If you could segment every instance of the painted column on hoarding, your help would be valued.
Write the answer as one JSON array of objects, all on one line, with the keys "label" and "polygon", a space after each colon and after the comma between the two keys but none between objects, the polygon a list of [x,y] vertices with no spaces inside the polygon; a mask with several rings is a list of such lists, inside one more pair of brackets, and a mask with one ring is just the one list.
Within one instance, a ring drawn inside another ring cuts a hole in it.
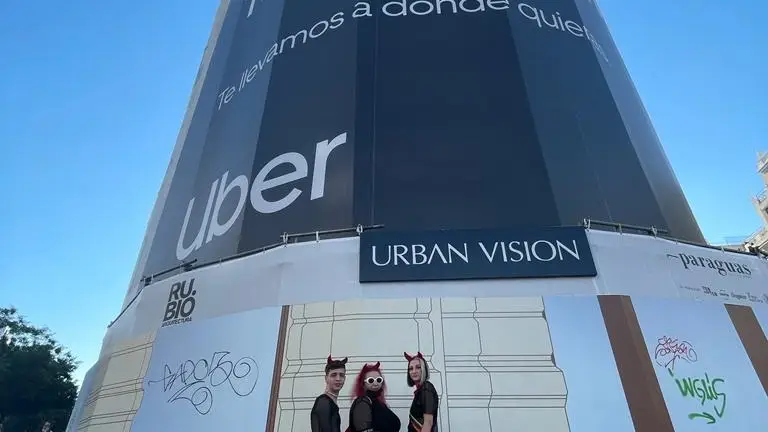
[{"label": "painted column on hoarding", "polygon": [[66,428],[64,432],[75,432],[78,430],[83,414],[84,408],[88,403],[91,398],[91,392],[94,378],[98,373],[101,366],[100,362],[96,362],[87,372],[84,377],[82,382]]},{"label": "painted column on hoarding", "polygon": [[757,319],[764,333],[768,335],[768,307],[760,306],[756,306],[752,308]]},{"label": "painted column on hoarding", "polygon": [[203,264],[278,242],[281,234],[377,224],[406,229],[498,228],[519,225],[574,225],[586,217],[670,229],[671,235],[699,242],[703,240],[597,8],[589,0],[440,0],[343,1],[267,0],[252,3],[232,1],[211,66],[152,240],[145,266],[140,261],[138,273],[150,275],[193,259]]},{"label": "painted column on hoarding", "polygon": [[143,395],[142,382],[147,370],[154,345],[155,333],[153,332],[130,338],[114,345],[111,352],[100,359],[89,372],[87,389],[83,383],[83,391],[84,403],[80,409],[79,416],[71,425],[74,431],[93,431],[130,430],[133,421],[141,405]]},{"label": "painted column on hoarding", "polygon": [[623,387],[635,430],[639,432],[674,432],[674,428],[665,404],[664,398],[643,342],[643,334],[640,328],[637,317],[630,298],[625,296],[600,296],[598,299]]},{"label": "painted column on hoarding", "polygon": [[768,395],[768,341],[756,315],[756,313],[752,308],[740,305],[726,304],[725,307],[744,348],[767,395]]}]

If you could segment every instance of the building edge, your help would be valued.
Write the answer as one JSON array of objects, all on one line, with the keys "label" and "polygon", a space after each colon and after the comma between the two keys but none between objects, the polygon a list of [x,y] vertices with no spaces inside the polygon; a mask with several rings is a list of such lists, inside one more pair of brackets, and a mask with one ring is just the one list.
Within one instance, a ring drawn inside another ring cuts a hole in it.
[{"label": "building edge", "polygon": [[[652,133],[656,145],[670,175],[680,194],[679,201],[692,218],[694,231],[689,234],[693,234],[695,238],[689,238],[685,240],[691,241],[705,245],[709,244],[706,239],[696,216],[685,192],[678,176],[669,158],[664,144],[661,139],[652,119],[647,106],[638,89],[635,81],[627,66],[620,48],[617,44],[616,49],[620,56],[620,61],[623,66],[623,72],[629,85],[634,93],[644,116],[644,121]],[[605,25],[609,36],[612,41],[616,42],[610,23],[605,17],[600,4],[600,0],[590,0],[590,2],[595,8]],[[657,188],[649,176],[649,183],[659,203],[662,207],[668,205],[660,199]],[[646,165],[641,159],[640,163],[646,173]],[[625,119],[625,126],[628,126]],[[669,225],[668,228],[674,228]]]},{"label": "building edge", "polygon": [[214,50],[218,41],[228,10],[231,4],[231,0],[220,0],[209,37],[202,58],[187,106],[186,110],[164,178],[158,191],[157,196],[146,227],[145,233],[121,309],[125,309],[140,290],[139,286],[161,215],[162,215],[179,159],[185,143],[187,136],[210,65]]}]

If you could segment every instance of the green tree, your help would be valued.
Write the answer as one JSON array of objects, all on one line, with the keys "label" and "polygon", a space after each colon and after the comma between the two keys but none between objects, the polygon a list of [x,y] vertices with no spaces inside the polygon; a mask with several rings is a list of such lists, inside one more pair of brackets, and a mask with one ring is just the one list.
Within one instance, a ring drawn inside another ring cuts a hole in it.
[{"label": "green tree", "polygon": [[77,395],[77,389],[72,376],[77,366],[77,362],[71,353],[58,343],[49,329],[32,325],[12,307],[0,309],[0,334],[6,329],[5,334],[0,337],[0,432],[39,432],[45,420],[51,422],[54,431],[63,431],[66,425]]}]

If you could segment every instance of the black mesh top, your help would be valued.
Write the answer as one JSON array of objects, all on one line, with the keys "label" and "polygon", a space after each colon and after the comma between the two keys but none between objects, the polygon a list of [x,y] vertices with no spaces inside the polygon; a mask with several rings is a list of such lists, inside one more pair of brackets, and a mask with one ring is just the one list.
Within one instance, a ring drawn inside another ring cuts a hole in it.
[{"label": "black mesh top", "polygon": [[335,401],[328,395],[324,394],[317,397],[310,414],[311,420],[311,432],[341,432],[341,419],[339,413],[339,408]]},{"label": "black mesh top", "polygon": [[414,419],[418,421],[419,425],[423,424],[424,414],[432,414],[434,418],[434,422],[431,431],[421,431],[424,432],[438,432],[438,418],[439,396],[432,382],[426,381],[414,392],[414,396],[409,413],[411,418],[408,425],[408,432],[416,432],[420,431],[413,424]]},{"label": "black mesh top", "polygon": [[350,408],[350,432],[399,432],[401,424],[400,420],[389,407],[378,400],[373,392],[368,392],[365,396],[357,397]]}]

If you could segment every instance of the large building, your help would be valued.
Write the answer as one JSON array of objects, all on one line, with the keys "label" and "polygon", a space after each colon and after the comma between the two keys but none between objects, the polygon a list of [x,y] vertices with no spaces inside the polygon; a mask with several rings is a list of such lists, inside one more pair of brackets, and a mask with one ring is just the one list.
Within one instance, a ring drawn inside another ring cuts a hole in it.
[{"label": "large building", "polygon": [[762,152],[757,155],[757,173],[761,176],[764,186],[760,193],[752,198],[753,205],[762,222],[762,226],[745,240],[742,245],[742,249],[750,250],[768,255],[768,154]]},{"label": "large building", "polygon": [[576,225],[586,218],[663,229],[674,237],[703,243],[701,234],[597,5],[588,0],[518,2],[503,0],[397,1],[353,2],[345,1],[256,0],[225,2],[200,72],[196,95],[152,216],[128,299],[141,287],[139,280],[196,259],[198,264],[217,261],[278,242],[283,234],[383,224],[389,228],[487,228],[520,225]]},{"label": "large building", "polygon": [[[150,221],[123,308],[105,336],[101,358],[87,375],[69,430],[231,430],[245,426],[271,432],[306,432],[313,400],[322,390],[326,357],[349,357],[349,383],[362,363],[380,361],[388,375],[389,401],[406,426],[413,391],[405,387],[403,351],[423,353],[440,397],[439,429],[444,432],[636,430],[673,431],[695,418],[664,403],[677,391],[670,374],[718,374],[714,370],[747,371],[730,377],[742,393],[728,393],[729,407],[748,406],[755,409],[725,418],[716,396],[727,388],[714,383],[701,416],[735,430],[764,422],[768,404],[759,381],[768,375],[757,359],[767,351],[756,308],[768,302],[763,284],[768,268],[756,257],[685,245],[656,235],[698,244],[705,242],[596,3],[592,0],[324,0],[222,0],[187,113]],[[673,319],[702,313],[723,333],[701,333]],[[715,369],[675,369],[675,364],[717,358],[727,345],[738,352],[734,360],[707,360]],[[619,228],[620,233],[595,231],[591,220]],[[339,399],[344,426],[350,401]],[[611,405],[598,416],[585,407]]]}]

